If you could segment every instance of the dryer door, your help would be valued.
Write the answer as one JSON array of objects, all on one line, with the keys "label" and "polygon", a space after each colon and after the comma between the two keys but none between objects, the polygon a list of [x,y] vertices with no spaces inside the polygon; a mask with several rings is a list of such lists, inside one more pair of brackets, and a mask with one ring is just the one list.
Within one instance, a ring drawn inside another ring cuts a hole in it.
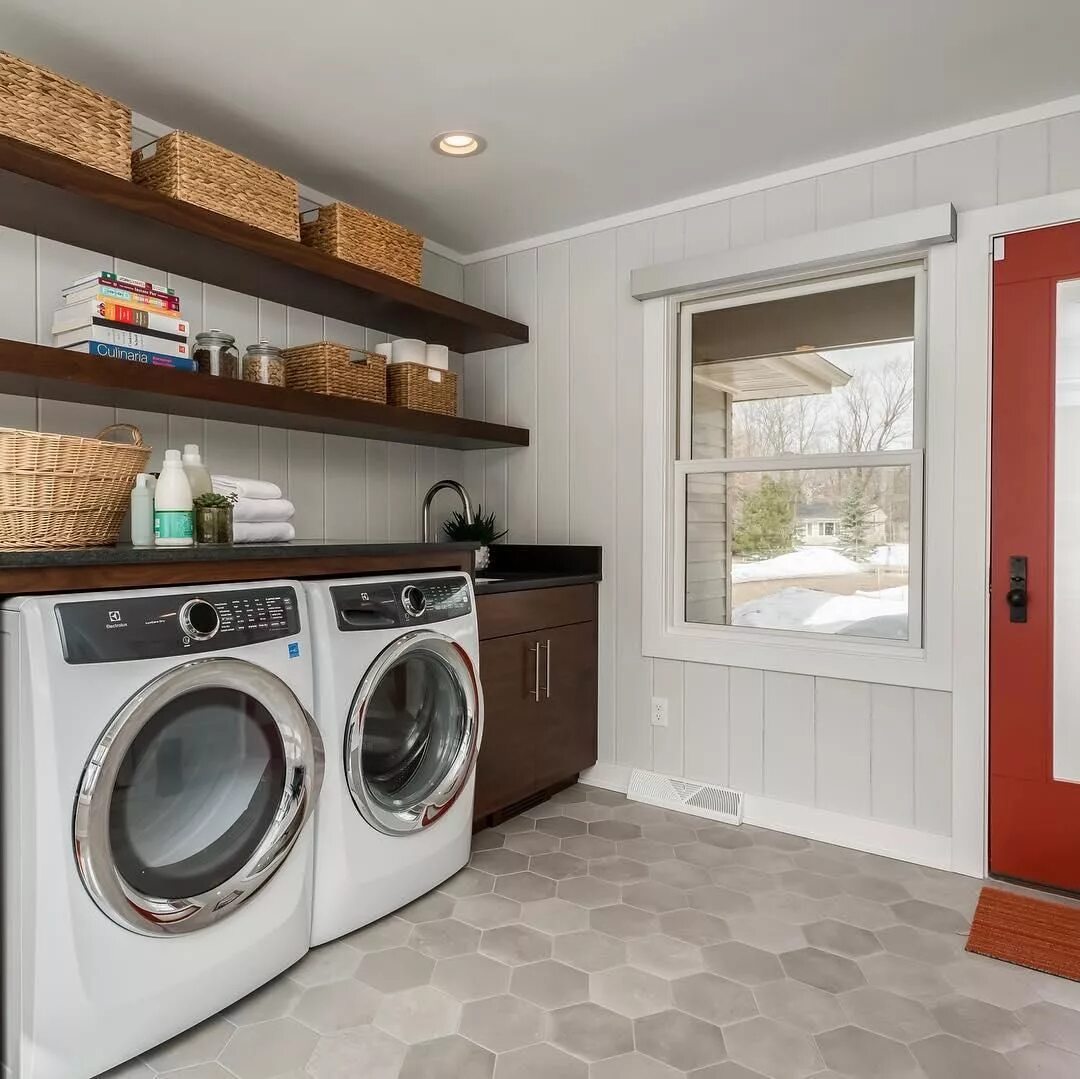
[{"label": "dryer door", "polygon": [[147,935],[185,934],[214,922],[237,908],[271,878],[289,852],[312,809],[322,777],[322,745],[315,724],[287,685],[269,671],[233,657],[193,660],[158,677],[129,699],[109,724],[84,768],[75,804],[73,845],[81,879],[97,905],[118,924]]},{"label": "dryer door", "polygon": [[372,826],[390,835],[411,834],[431,824],[450,808],[467,784],[474,767],[482,733],[482,694],[475,666],[465,650],[451,638],[427,629],[402,635],[379,655],[361,682],[353,701],[345,731],[344,764],[349,790],[359,811]]}]

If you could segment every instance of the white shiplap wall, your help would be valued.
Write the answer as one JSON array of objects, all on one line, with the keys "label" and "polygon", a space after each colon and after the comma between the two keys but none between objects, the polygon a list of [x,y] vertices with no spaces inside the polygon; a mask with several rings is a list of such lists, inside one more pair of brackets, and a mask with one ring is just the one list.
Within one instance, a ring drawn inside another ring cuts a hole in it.
[{"label": "white shiplap wall", "polygon": [[[784,237],[948,201],[962,211],[1080,187],[1080,112],[739,195],[735,198],[583,235],[466,266],[465,299],[530,323],[534,338],[528,346],[465,357],[465,405],[468,416],[529,424],[534,433],[527,450],[495,451],[466,460],[467,483],[480,501],[506,514],[512,540],[603,544],[605,565],[600,607],[600,760],[724,783],[767,798],[942,835],[951,830],[951,713],[949,693],[645,658],[641,655],[641,467],[643,410],[641,306],[629,295],[630,269]],[[648,714],[652,694],[669,698],[669,727],[651,728]]]},{"label": "white shiplap wall", "polygon": [[[279,484],[296,505],[295,527],[299,538],[354,539],[371,542],[419,539],[419,503],[430,484],[441,477],[464,478],[463,452],[159,414],[0,395],[0,425],[92,436],[115,420],[136,423],[154,449],[150,469],[158,470],[165,449],[196,441],[212,471],[264,478]],[[194,332],[215,326],[235,335],[241,347],[263,336],[275,343],[301,344],[326,338],[369,349],[388,338],[383,333],[173,275],[164,268],[147,267],[0,227],[0,337],[51,344],[51,314],[60,303],[60,290],[72,281],[101,268],[169,283],[181,297],[182,310]],[[462,266],[432,253],[425,253],[425,285],[457,299],[462,298]],[[437,511],[453,506],[450,500],[435,507]]]}]

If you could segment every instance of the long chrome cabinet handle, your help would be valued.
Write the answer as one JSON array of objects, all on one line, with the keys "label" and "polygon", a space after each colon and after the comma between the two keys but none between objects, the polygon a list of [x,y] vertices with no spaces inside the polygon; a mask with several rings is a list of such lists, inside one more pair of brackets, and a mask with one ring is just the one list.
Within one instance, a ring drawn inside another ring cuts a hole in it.
[{"label": "long chrome cabinet handle", "polygon": [[545,643],[546,651],[546,672],[545,691],[546,699],[550,699],[551,695],[551,642],[549,638]]},{"label": "long chrome cabinet handle", "polygon": [[534,653],[535,658],[534,677],[534,685],[532,693],[536,702],[540,701],[541,686],[540,685],[540,654],[542,646],[538,641],[534,645],[529,645],[529,651]]}]

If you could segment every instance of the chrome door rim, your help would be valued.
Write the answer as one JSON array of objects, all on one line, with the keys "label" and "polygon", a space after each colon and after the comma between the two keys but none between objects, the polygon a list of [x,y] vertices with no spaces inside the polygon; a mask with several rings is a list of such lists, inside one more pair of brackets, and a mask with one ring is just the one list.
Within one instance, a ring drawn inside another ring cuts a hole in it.
[{"label": "chrome door rim", "polygon": [[[145,685],[119,709],[99,739],[83,771],[77,791],[74,814],[74,849],[76,864],[83,883],[94,902],[111,919],[123,927],[148,936],[166,936],[191,932],[213,923],[235,910],[269,880],[284,861],[311,813],[321,785],[323,761],[322,740],[311,717],[284,681],[269,671],[244,660],[219,657],[193,660],[166,672]],[[280,734],[286,769],[285,783],[273,823],[242,868],[219,886],[203,893],[180,899],[165,899],[142,893],[123,878],[115,864],[109,830],[111,799],[119,767],[138,734],[162,706],[190,691],[208,688],[232,689],[258,700],[271,715]]]},{"label": "chrome door rim", "polygon": [[[381,832],[392,835],[406,835],[419,831],[439,818],[450,808],[465,786],[474,767],[482,737],[483,721],[483,696],[475,665],[465,649],[451,638],[431,630],[418,630],[399,637],[383,650],[368,669],[355,694],[349,710],[344,739],[344,764],[346,779],[353,802],[366,821]],[[406,655],[413,652],[433,654],[443,662],[463,690],[466,704],[466,733],[451,765],[441,783],[424,801],[408,810],[391,810],[380,804],[368,789],[362,765],[363,734],[367,713],[374,690],[391,667]]]}]

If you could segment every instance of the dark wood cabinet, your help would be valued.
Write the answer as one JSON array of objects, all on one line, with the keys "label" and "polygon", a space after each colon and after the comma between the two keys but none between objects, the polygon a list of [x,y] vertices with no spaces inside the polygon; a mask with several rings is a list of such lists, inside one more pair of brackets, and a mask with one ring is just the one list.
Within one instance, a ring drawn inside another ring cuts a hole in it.
[{"label": "dark wood cabinet", "polygon": [[597,629],[595,584],[478,596],[477,607],[481,640],[480,673],[485,699],[485,729],[478,764],[474,812],[477,818],[489,817],[573,778],[596,761],[597,717]]}]

